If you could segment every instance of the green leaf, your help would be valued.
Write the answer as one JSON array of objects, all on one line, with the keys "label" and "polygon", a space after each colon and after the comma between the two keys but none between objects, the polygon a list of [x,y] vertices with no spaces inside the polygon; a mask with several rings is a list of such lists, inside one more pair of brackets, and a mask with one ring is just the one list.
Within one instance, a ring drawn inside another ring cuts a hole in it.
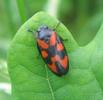
[{"label": "green leaf", "polygon": [[41,57],[37,57],[39,53],[37,49],[35,37],[33,34],[27,31],[29,29],[33,30],[31,29],[37,30],[40,25],[47,25],[52,29],[57,25],[58,21],[58,20],[54,18],[43,12],[39,12],[26,22],[19,30],[13,40],[8,54],[8,64],[10,76],[11,77],[12,87],[13,100],[103,100],[103,90],[102,92],[103,86],[103,80],[102,82],[103,76],[103,44],[102,46],[103,39],[102,41],[103,34],[102,29],[103,31],[103,25],[97,35],[91,43],[84,47],[79,47],[73,38],[71,34],[63,24],[61,23],[56,30],[56,32],[64,39],[68,39],[65,41],[63,41],[67,50],[69,56],[70,62],[70,69],[68,74],[62,77],[59,77],[53,74],[47,67],[43,61]]}]

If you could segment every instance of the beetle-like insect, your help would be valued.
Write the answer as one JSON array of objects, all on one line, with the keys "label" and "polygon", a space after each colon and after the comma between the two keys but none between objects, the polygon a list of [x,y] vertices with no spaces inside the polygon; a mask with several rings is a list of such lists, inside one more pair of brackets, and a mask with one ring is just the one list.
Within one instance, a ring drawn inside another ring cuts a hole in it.
[{"label": "beetle-like insect", "polygon": [[65,48],[61,38],[56,32],[56,31],[51,29],[47,26],[45,25],[43,25],[39,27],[36,34],[37,45],[38,51],[39,49],[40,54],[44,61],[48,66],[50,70],[54,73],[59,76],[63,76],[64,75],[68,72],[69,66],[69,59]]}]

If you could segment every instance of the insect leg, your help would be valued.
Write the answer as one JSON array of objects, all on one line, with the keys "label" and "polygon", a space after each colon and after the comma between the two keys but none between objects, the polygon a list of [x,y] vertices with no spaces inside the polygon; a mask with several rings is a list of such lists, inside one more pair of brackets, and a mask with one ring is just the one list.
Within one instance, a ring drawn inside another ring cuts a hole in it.
[{"label": "insect leg", "polygon": [[65,39],[60,36],[59,36],[62,41],[68,41],[68,39],[66,37]]}]

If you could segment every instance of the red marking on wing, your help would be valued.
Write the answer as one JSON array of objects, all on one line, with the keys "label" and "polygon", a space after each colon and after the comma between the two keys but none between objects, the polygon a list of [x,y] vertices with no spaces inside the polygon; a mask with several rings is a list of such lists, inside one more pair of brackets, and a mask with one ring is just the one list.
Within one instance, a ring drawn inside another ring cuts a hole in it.
[{"label": "red marking on wing", "polygon": [[54,72],[57,72],[56,66],[53,62],[52,64],[48,64],[49,68]]},{"label": "red marking on wing", "polygon": [[53,46],[56,44],[56,34],[57,33],[53,32],[50,39],[50,45]]},{"label": "red marking on wing", "polygon": [[42,57],[45,58],[49,55],[48,54],[46,51],[41,51]]},{"label": "red marking on wing", "polygon": [[47,49],[48,48],[48,44],[47,44],[42,40],[38,39],[37,41],[40,47],[45,48],[43,49]]},{"label": "red marking on wing", "polygon": [[55,57],[51,57],[51,61],[54,62],[61,60],[59,59],[61,58],[57,55],[53,56]]},{"label": "red marking on wing", "polygon": [[62,51],[64,48],[62,43],[57,43],[57,51]]},{"label": "red marking on wing", "polygon": [[62,59],[57,55],[53,57],[51,57],[51,60],[54,64],[57,60],[62,66],[62,67],[66,69],[67,67],[68,60],[67,56],[63,56],[65,57]]},{"label": "red marking on wing", "polygon": [[68,59],[66,55],[64,58],[65,59],[60,60],[60,64],[66,69],[67,67]]}]

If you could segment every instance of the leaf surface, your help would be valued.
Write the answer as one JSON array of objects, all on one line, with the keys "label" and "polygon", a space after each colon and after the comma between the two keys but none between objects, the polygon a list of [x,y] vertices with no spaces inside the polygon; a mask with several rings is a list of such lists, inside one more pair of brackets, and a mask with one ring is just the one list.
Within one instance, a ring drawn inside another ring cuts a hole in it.
[{"label": "leaf surface", "polygon": [[8,55],[8,64],[10,76],[11,77],[12,87],[13,100],[103,100],[103,43],[103,25],[102,25],[95,38],[89,44],[84,47],[79,47],[75,40],[73,38],[71,34],[68,30],[62,23],[57,27],[56,32],[66,41],[63,41],[67,50],[70,61],[70,68],[68,74],[62,77],[59,77],[53,74],[47,67],[43,61],[41,57],[38,57],[39,53],[37,49],[35,37],[35,31],[33,35],[33,33],[28,32],[28,29],[36,31],[40,25],[46,25],[51,28],[54,29],[56,25],[60,22],[56,19],[50,16],[44,12],[39,12],[26,22],[19,30],[13,40],[10,47]]}]

